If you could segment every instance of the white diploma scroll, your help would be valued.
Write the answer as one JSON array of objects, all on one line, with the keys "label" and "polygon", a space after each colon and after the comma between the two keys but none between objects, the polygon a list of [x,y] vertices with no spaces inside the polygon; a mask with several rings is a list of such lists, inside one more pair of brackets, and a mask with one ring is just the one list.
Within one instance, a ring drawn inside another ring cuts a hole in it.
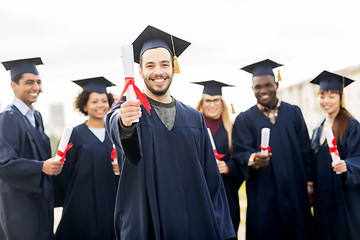
[{"label": "white diploma scroll", "polygon": [[[113,145],[113,154],[112,152],[113,162],[117,164],[118,164],[117,158],[115,145]],[[120,173],[116,173],[114,172],[115,175],[120,175]]]},{"label": "white diploma scroll", "polygon": [[264,150],[262,150],[266,148],[268,148],[269,144],[270,133],[270,129],[268,128],[262,128],[261,133],[261,147],[263,148],[261,151],[261,155],[268,155],[269,153],[268,149]]},{"label": "white diploma scroll", "polygon": [[58,148],[56,152],[55,159],[57,161],[61,160],[62,156],[60,156],[59,157],[58,152],[62,152],[63,153],[67,147],[73,128],[69,126],[65,127],[64,131],[59,143]]},{"label": "white diploma scroll", "polygon": [[[340,159],[336,144],[336,142],[334,147],[333,142],[334,136],[332,130],[330,127],[327,127],[323,130],[326,137],[332,160],[335,164],[340,161]],[[333,151],[330,149],[334,149],[335,146],[336,151]],[[336,172],[337,174],[341,174],[341,172]]]},{"label": "white diploma scroll", "polygon": [[[131,45],[121,46],[122,57],[125,80],[129,78],[135,79],[134,78],[134,69],[133,64],[134,60],[133,51],[133,46]],[[135,93],[134,89],[132,85],[129,85],[129,86],[126,91],[126,94],[127,100],[131,100],[136,101],[137,97]],[[138,119],[137,119],[132,122],[137,122],[140,120]]]},{"label": "white diploma scroll", "polygon": [[[210,139],[212,146],[212,147],[214,151],[214,153],[217,153],[216,146],[213,138],[212,135],[210,128],[207,128]],[[218,158],[217,161],[219,161]]]},{"label": "white diploma scroll", "polygon": [[207,128],[210,139],[212,146],[213,150],[215,150],[216,149],[215,142],[214,142],[210,128]]}]

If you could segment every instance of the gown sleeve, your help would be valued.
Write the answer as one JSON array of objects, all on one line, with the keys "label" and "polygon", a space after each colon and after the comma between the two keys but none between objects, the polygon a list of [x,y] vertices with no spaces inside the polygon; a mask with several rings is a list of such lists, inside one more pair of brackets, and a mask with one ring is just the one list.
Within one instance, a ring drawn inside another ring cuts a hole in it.
[{"label": "gown sleeve", "polygon": [[24,122],[14,113],[10,111],[6,111],[0,114],[0,177],[6,184],[13,188],[23,191],[39,193],[42,191],[41,185],[43,161],[28,158],[22,155],[26,151],[30,157],[30,152],[37,152],[36,145],[32,136],[30,133],[24,133]]},{"label": "gown sleeve", "polygon": [[311,152],[309,135],[305,121],[301,112],[300,108],[296,107],[297,115],[296,120],[297,118],[296,127],[296,131],[301,151],[301,155],[303,160],[306,179],[308,181],[312,181],[312,177],[311,156]]},{"label": "gown sleeve", "polygon": [[249,168],[248,163],[251,154],[257,152],[257,149],[253,148],[256,134],[252,131],[257,128],[250,126],[251,122],[246,118],[244,113],[240,113],[236,119],[234,123],[232,134],[233,148],[233,158],[238,164],[241,173],[247,181],[249,177],[249,171],[256,171]]},{"label": "gown sleeve", "polygon": [[120,136],[120,114],[119,110],[121,105],[124,101],[122,100],[121,102],[113,106],[111,110],[106,117],[106,130],[112,141],[118,149],[116,150],[125,154],[126,159],[130,161],[133,165],[137,165],[140,161],[142,157],[140,150],[140,141],[138,133],[139,129],[139,124],[137,125],[135,133],[129,138],[122,140]]},{"label": "gown sleeve", "polygon": [[346,150],[346,158],[345,160],[347,167],[346,177],[345,184],[349,186],[359,186],[360,184],[360,126],[359,122],[354,119],[352,119],[349,123],[345,141]]}]

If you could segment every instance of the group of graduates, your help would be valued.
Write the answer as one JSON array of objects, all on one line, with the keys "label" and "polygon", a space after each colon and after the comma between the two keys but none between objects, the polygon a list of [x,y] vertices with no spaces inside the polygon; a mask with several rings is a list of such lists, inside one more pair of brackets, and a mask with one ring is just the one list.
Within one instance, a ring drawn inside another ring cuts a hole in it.
[{"label": "group of graduates", "polygon": [[[360,197],[360,123],[345,109],[343,89],[354,81],[345,77],[325,71],[310,82],[319,85],[319,104],[327,116],[314,130],[311,140],[300,108],[280,100],[277,96],[278,83],[272,70],[282,65],[267,59],[241,68],[252,74],[252,89],[258,102],[254,106],[238,115],[233,123],[230,118],[229,109],[222,95],[222,88],[232,86],[215,80],[193,82],[203,86],[203,93],[195,109],[182,103],[170,95],[170,87],[174,74],[179,72],[177,58],[191,43],[149,25],[133,42],[134,61],[139,64],[139,73],[145,84],[144,92],[136,92],[138,100],[134,101],[121,96],[116,100],[105,88],[115,85],[103,77],[97,77],[73,81],[83,89],[74,102],[74,107],[89,119],[73,129],[70,139],[72,147],[63,154],[66,162],[58,161],[51,157],[50,142],[44,131],[41,115],[32,105],[42,90],[40,77],[35,65],[43,64],[40,58],[25,59],[3,62],[4,68],[10,70],[14,101],[0,113],[0,240],[98,239],[236,239],[240,220],[238,190],[245,180],[247,197],[246,239],[356,239],[360,234],[360,209],[357,204]],[[55,233],[53,233],[53,208],[63,206],[62,216]],[[264,127],[270,129],[269,148],[261,146],[261,131]],[[329,149],[324,130],[329,126],[335,137]],[[334,163],[330,153],[337,154],[341,160]],[[127,86],[137,88],[129,78]],[[267,150],[268,154],[262,154],[261,150]]]}]

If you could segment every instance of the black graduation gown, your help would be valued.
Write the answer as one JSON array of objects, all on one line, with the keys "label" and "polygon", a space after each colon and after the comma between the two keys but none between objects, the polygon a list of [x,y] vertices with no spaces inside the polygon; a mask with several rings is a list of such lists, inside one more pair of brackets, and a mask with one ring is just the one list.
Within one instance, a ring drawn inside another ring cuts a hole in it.
[{"label": "black graduation gown", "polygon": [[232,174],[231,176],[221,175],[223,181],[226,194],[229,206],[232,222],[236,233],[238,230],[240,219],[240,212],[238,192],[241,185],[244,179],[239,170],[237,165],[230,156],[228,140],[228,134],[222,123],[217,131],[214,136],[213,136],[217,151],[220,154],[226,154],[221,160],[226,162],[227,166],[231,169]]},{"label": "black graduation gown", "polygon": [[[272,124],[268,118],[260,111],[256,105],[245,112],[239,114],[236,119],[233,128],[233,159],[238,162],[246,180],[247,202],[246,239],[313,239],[313,227],[308,194],[307,191],[307,181],[311,176],[310,143],[307,129],[301,111],[297,106],[291,105],[285,102],[281,102],[276,123]],[[261,130],[264,126],[270,128],[270,137],[269,144],[272,154],[269,165],[258,170],[248,167],[248,161],[251,154],[260,151],[261,135]]]},{"label": "black graduation gown", "polygon": [[123,157],[117,157],[121,160],[120,167],[121,172],[115,212],[115,224],[117,239],[169,239],[173,240],[180,239],[225,239],[235,237],[235,233],[231,222],[226,196],[203,116],[200,112],[176,100],[176,116],[173,128],[169,131],[161,121],[155,111],[151,108],[151,117],[142,105],[142,115],[136,128],[135,134],[129,139],[121,141],[119,131],[119,111],[120,104],[115,105],[107,117],[106,126],[117,149],[117,154],[124,153]]},{"label": "black graduation gown", "polygon": [[51,188],[51,180],[49,176],[42,172],[43,161],[51,157],[50,141],[44,132],[43,122],[39,112],[35,110],[35,115],[36,123],[38,128],[34,128],[29,121],[14,105],[9,105],[0,115],[0,235],[1,239],[11,239],[46,240],[53,239],[53,202]]},{"label": "black graduation gown", "polygon": [[62,172],[53,179],[55,202],[55,206],[63,206],[63,213],[54,238],[68,240],[74,239],[78,240],[97,239],[106,240],[115,239],[113,218],[118,177],[114,175],[111,162],[112,143],[107,134],[106,134],[104,142],[101,142],[88,128],[85,124],[81,124],[73,129],[69,142],[73,143],[73,147],[66,153],[66,160],[63,167]]},{"label": "black graduation gown", "polygon": [[331,164],[332,161],[327,143],[320,146],[320,137],[323,127],[324,120],[314,131],[312,139],[312,147],[314,155],[313,165],[314,183],[314,210],[316,227],[318,239],[358,239],[360,236],[360,143],[360,125],[358,121],[353,118],[351,118],[341,144],[338,143],[338,149],[341,159],[345,160],[347,167],[347,172],[339,175],[333,172]]}]

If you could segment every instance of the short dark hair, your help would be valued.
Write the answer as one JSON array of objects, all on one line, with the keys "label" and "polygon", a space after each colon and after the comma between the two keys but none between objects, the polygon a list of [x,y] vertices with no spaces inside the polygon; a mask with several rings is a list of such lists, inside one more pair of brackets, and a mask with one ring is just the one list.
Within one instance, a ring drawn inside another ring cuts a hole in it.
[{"label": "short dark hair", "polygon": [[15,76],[10,80],[16,83],[17,84],[19,84],[20,79],[22,78],[24,74],[19,74]]},{"label": "short dark hair", "polygon": [[[140,57],[139,62],[140,68],[142,68],[143,58],[143,53]],[[173,61],[173,57],[172,53],[169,52],[171,57],[171,66],[174,67],[173,65],[174,65]],[[165,47],[164,49],[166,49]]]},{"label": "short dark hair", "polygon": [[[88,112],[83,110],[88,101],[90,94],[92,93],[86,90],[83,90],[76,98],[74,104],[74,108],[78,110],[80,112],[86,116],[88,116]],[[110,108],[111,106],[114,101],[114,97],[111,93],[107,93],[107,97],[109,106]]]}]

